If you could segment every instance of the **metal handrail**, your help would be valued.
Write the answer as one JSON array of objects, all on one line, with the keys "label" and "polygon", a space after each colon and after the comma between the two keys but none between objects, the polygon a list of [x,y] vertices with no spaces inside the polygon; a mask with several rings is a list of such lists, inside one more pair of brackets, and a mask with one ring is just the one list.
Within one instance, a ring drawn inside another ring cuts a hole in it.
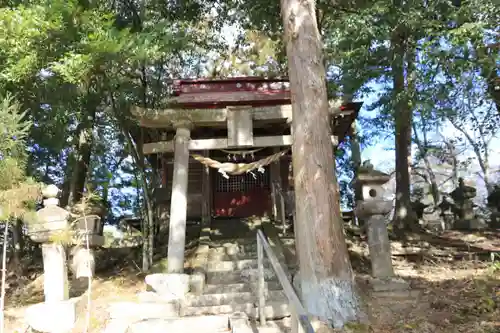
[{"label": "metal handrail", "polygon": [[258,265],[258,286],[259,308],[259,319],[262,326],[266,325],[265,304],[266,303],[265,296],[264,261],[264,254],[266,254],[277,277],[292,308],[292,332],[295,333],[301,332],[308,333],[314,333],[314,330],[312,326],[307,313],[299,299],[282,266],[273,251],[267,239],[267,238],[261,230],[257,230],[257,243]]}]

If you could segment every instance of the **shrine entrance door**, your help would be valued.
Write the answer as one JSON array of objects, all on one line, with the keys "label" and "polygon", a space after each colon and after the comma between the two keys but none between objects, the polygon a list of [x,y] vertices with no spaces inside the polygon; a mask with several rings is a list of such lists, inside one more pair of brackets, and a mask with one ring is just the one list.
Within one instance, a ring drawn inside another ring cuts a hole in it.
[{"label": "shrine entrance door", "polygon": [[254,169],[253,174],[247,173],[240,175],[230,175],[228,179],[224,178],[219,172],[213,170],[214,177],[213,212],[213,217],[229,217],[242,218],[254,216],[259,216],[270,215],[271,203],[270,169],[266,165],[264,174]]}]

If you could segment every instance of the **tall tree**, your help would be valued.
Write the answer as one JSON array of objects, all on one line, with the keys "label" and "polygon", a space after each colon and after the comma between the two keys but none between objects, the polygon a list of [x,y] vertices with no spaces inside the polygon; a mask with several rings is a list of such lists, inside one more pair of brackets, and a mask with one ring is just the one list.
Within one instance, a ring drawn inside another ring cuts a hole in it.
[{"label": "tall tree", "polygon": [[293,157],[294,183],[296,202],[302,202],[296,207],[295,236],[300,269],[300,282],[302,299],[308,311],[335,327],[343,327],[347,322],[360,320],[364,316],[356,290],[352,269],[344,237],[340,211],[338,186],[335,174],[335,162],[330,138],[331,134],[321,36],[317,26],[315,0],[281,0],[281,11],[285,33],[289,75],[292,95],[293,123],[294,140],[292,145]]}]

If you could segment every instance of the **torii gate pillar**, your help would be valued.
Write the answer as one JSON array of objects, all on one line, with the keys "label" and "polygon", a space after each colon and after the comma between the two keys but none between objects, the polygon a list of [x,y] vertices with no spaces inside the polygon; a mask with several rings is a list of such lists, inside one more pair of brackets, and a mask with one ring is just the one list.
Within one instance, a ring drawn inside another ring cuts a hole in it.
[{"label": "torii gate pillar", "polygon": [[187,205],[188,175],[189,167],[189,147],[191,124],[189,121],[182,121],[174,124],[176,130],[174,154],[174,163],[171,200],[169,231],[168,254],[168,264],[167,273],[183,273],[184,267],[184,260],[186,229]]}]

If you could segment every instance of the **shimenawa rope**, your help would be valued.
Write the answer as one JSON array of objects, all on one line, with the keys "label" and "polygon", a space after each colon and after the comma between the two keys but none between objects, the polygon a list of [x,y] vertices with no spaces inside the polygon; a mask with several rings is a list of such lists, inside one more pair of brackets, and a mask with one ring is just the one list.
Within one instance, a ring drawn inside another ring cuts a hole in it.
[{"label": "shimenawa rope", "polygon": [[207,166],[213,168],[218,169],[218,172],[221,173],[224,178],[228,179],[230,175],[240,175],[246,173],[251,173],[255,178],[256,176],[252,171],[256,169],[260,172],[264,174],[264,166],[266,166],[277,161],[288,152],[289,149],[286,149],[277,153],[264,158],[254,162],[248,163],[232,163],[228,162],[222,163],[207,157],[196,154],[191,155],[194,159]]}]

